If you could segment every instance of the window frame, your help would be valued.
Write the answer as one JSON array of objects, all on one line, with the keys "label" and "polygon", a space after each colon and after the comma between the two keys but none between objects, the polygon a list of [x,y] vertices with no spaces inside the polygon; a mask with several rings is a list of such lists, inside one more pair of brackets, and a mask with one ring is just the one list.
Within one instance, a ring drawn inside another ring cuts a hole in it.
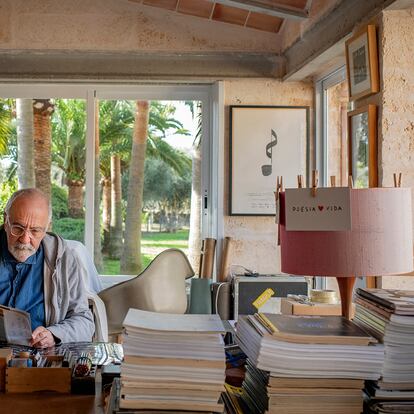
[{"label": "window frame", "polygon": [[321,78],[315,81],[315,142],[314,151],[315,167],[319,172],[320,185],[325,187],[328,183],[328,100],[328,89],[346,80],[346,68],[345,65],[338,68]]},{"label": "window frame", "polygon": [[[322,188],[328,185],[328,106],[328,89],[346,80],[346,66],[343,65],[315,80],[314,84],[315,94],[315,135],[314,148],[313,152],[315,169],[319,171],[319,184]],[[326,277],[315,277],[315,288],[320,289],[326,289]]]},{"label": "window frame", "polygon": [[25,81],[0,82],[0,98],[39,98],[85,99],[87,115],[86,154],[85,211],[85,237],[84,242],[87,249],[93,258],[94,236],[94,191],[88,191],[94,188],[95,176],[94,172],[95,160],[94,142],[95,138],[95,115],[96,107],[95,103],[97,99],[172,100],[183,101],[188,100],[201,101],[203,108],[203,118],[202,123],[203,135],[209,138],[202,141],[202,231],[201,238],[211,237],[221,241],[223,234],[223,174],[224,122],[223,118],[224,108],[224,88],[222,82],[206,83],[166,83],[144,84],[112,83],[83,83],[66,81],[42,82],[29,80]]}]

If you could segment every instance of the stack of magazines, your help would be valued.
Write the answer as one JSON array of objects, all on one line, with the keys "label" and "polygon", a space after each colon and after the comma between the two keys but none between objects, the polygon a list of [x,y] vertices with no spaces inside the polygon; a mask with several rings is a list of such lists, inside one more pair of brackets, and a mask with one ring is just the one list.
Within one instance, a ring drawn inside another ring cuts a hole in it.
[{"label": "stack of magazines", "polygon": [[237,338],[240,345],[249,358],[243,389],[242,397],[252,414],[268,412],[282,414],[312,413],[361,414],[363,402],[363,384],[365,379],[375,380],[379,379],[383,363],[384,349],[382,345],[377,344],[377,340],[356,325],[344,318],[333,316],[303,316],[268,314],[256,314],[240,318],[237,327]]},{"label": "stack of magazines", "polygon": [[381,380],[367,382],[365,391],[368,397],[366,412],[371,413],[397,413],[414,412],[414,291],[404,291],[392,289],[358,289],[355,296],[356,307],[355,322],[367,330],[385,345],[385,356]]},{"label": "stack of magazines", "polygon": [[219,315],[182,315],[148,312],[135,309],[130,309],[123,323],[124,362],[121,368],[121,381],[119,405],[120,409],[151,410],[169,410],[199,412],[223,412],[223,405],[219,402],[225,379],[225,355],[222,334],[224,330]]}]

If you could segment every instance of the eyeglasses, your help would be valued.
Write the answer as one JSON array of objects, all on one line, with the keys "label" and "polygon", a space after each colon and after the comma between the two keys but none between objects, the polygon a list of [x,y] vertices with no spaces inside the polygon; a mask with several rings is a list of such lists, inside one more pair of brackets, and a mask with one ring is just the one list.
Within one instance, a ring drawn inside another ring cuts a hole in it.
[{"label": "eyeglasses", "polygon": [[8,218],[7,219],[8,225],[10,229],[11,234],[16,237],[20,237],[24,235],[27,231],[29,238],[34,239],[38,239],[42,238],[46,231],[46,229],[39,227],[32,228],[28,229],[18,224],[10,224],[10,222]]}]

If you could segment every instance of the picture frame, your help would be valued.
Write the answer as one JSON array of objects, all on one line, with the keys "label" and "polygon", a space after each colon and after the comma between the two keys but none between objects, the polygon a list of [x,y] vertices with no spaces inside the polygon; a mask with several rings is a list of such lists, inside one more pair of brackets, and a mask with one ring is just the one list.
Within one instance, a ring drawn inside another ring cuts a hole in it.
[{"label": "picture frame", "polygon": [[276,188],[277,177],[282,175],[284,187],[296,187],[298,174],[306,177],[309,165],[309,106],[274,106],[230,105],[229,121],[229,216],[274,216],[276,211],[274,192]]},{"label": "picture frame", "polygon": [[376,29],[375,25],[368,25],[367,27],[346,41],[345,45],[346,53],[347,73],[349,96],[350,101],[356,100],[362,97],[376,93],[380,91],[377,44],[376,33]]},{"label": "picture frame", "polygon": [[348,125],[348,147],[349,151],[348,162],[348,173],[353,176],[354,188],[359,188],[378,187],[378,181],[377,144],[377,109],[376,105],[370,104],[347,113]]}]

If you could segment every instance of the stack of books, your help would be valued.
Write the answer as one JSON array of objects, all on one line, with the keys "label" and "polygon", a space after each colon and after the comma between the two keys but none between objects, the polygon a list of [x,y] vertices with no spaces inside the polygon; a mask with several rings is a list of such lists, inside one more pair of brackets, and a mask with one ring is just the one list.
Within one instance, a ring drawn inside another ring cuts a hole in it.
[{"label": "stack of books", "polygon": [[225,414],[245,414],[250,413],[249,407],[245,403],[243,395],[245,392],[243,388],[230,385],[226,383],[225,386],[226,391],[222,394],[222,398],[225,406]]},{"label": "stack of books", "polygon": [[335,316],[303,316],[268,314],[257,314],[239,318],[237,328],[237,338],[240,345],[249,358],[245,380],[243,386],[246,392],[242,395],[252,414],[268,412],[281,414],[300,413],[312,413],[361,414],[363,402],[363,380],[368,379],[375,380],[379,379],[383,362],[384,348],[371,336],[356,325],[344,318]]},{"label": "stack of books", "polygon": [[269,412],[289,414],[306,413],[332,413],[339,414],[360,413],[362,408],[362,389],[365,382],[361,379],[333,379],[319,378],[277,377],[271,376],[268,372],[258,369],[248,362],[246,373],[246,378],[243,386],[246,391],[242,396],[249,407],[248,412],[257,413]]},{"label": "stack of books", "polygon": [[414,412],[414,291],[405,291],[390,289],[358,289],[355,296],[356,308],[355,321],[385,345],[385,355],[381,381],[367,381],[365,392],[369,398],[367,402],[367,412],[395,413]]},{"label": "stack of books", "polygon": [[130,309],[123,323],[124,362],[121,368],[121,381],[119,407],[138,410],[169,410],[199,412],[223,412],[223,405],[219,402],[225,379],[225,355],[222,334],[224,330],[219,315],[182,315],[148,312],[135,309]]}]

